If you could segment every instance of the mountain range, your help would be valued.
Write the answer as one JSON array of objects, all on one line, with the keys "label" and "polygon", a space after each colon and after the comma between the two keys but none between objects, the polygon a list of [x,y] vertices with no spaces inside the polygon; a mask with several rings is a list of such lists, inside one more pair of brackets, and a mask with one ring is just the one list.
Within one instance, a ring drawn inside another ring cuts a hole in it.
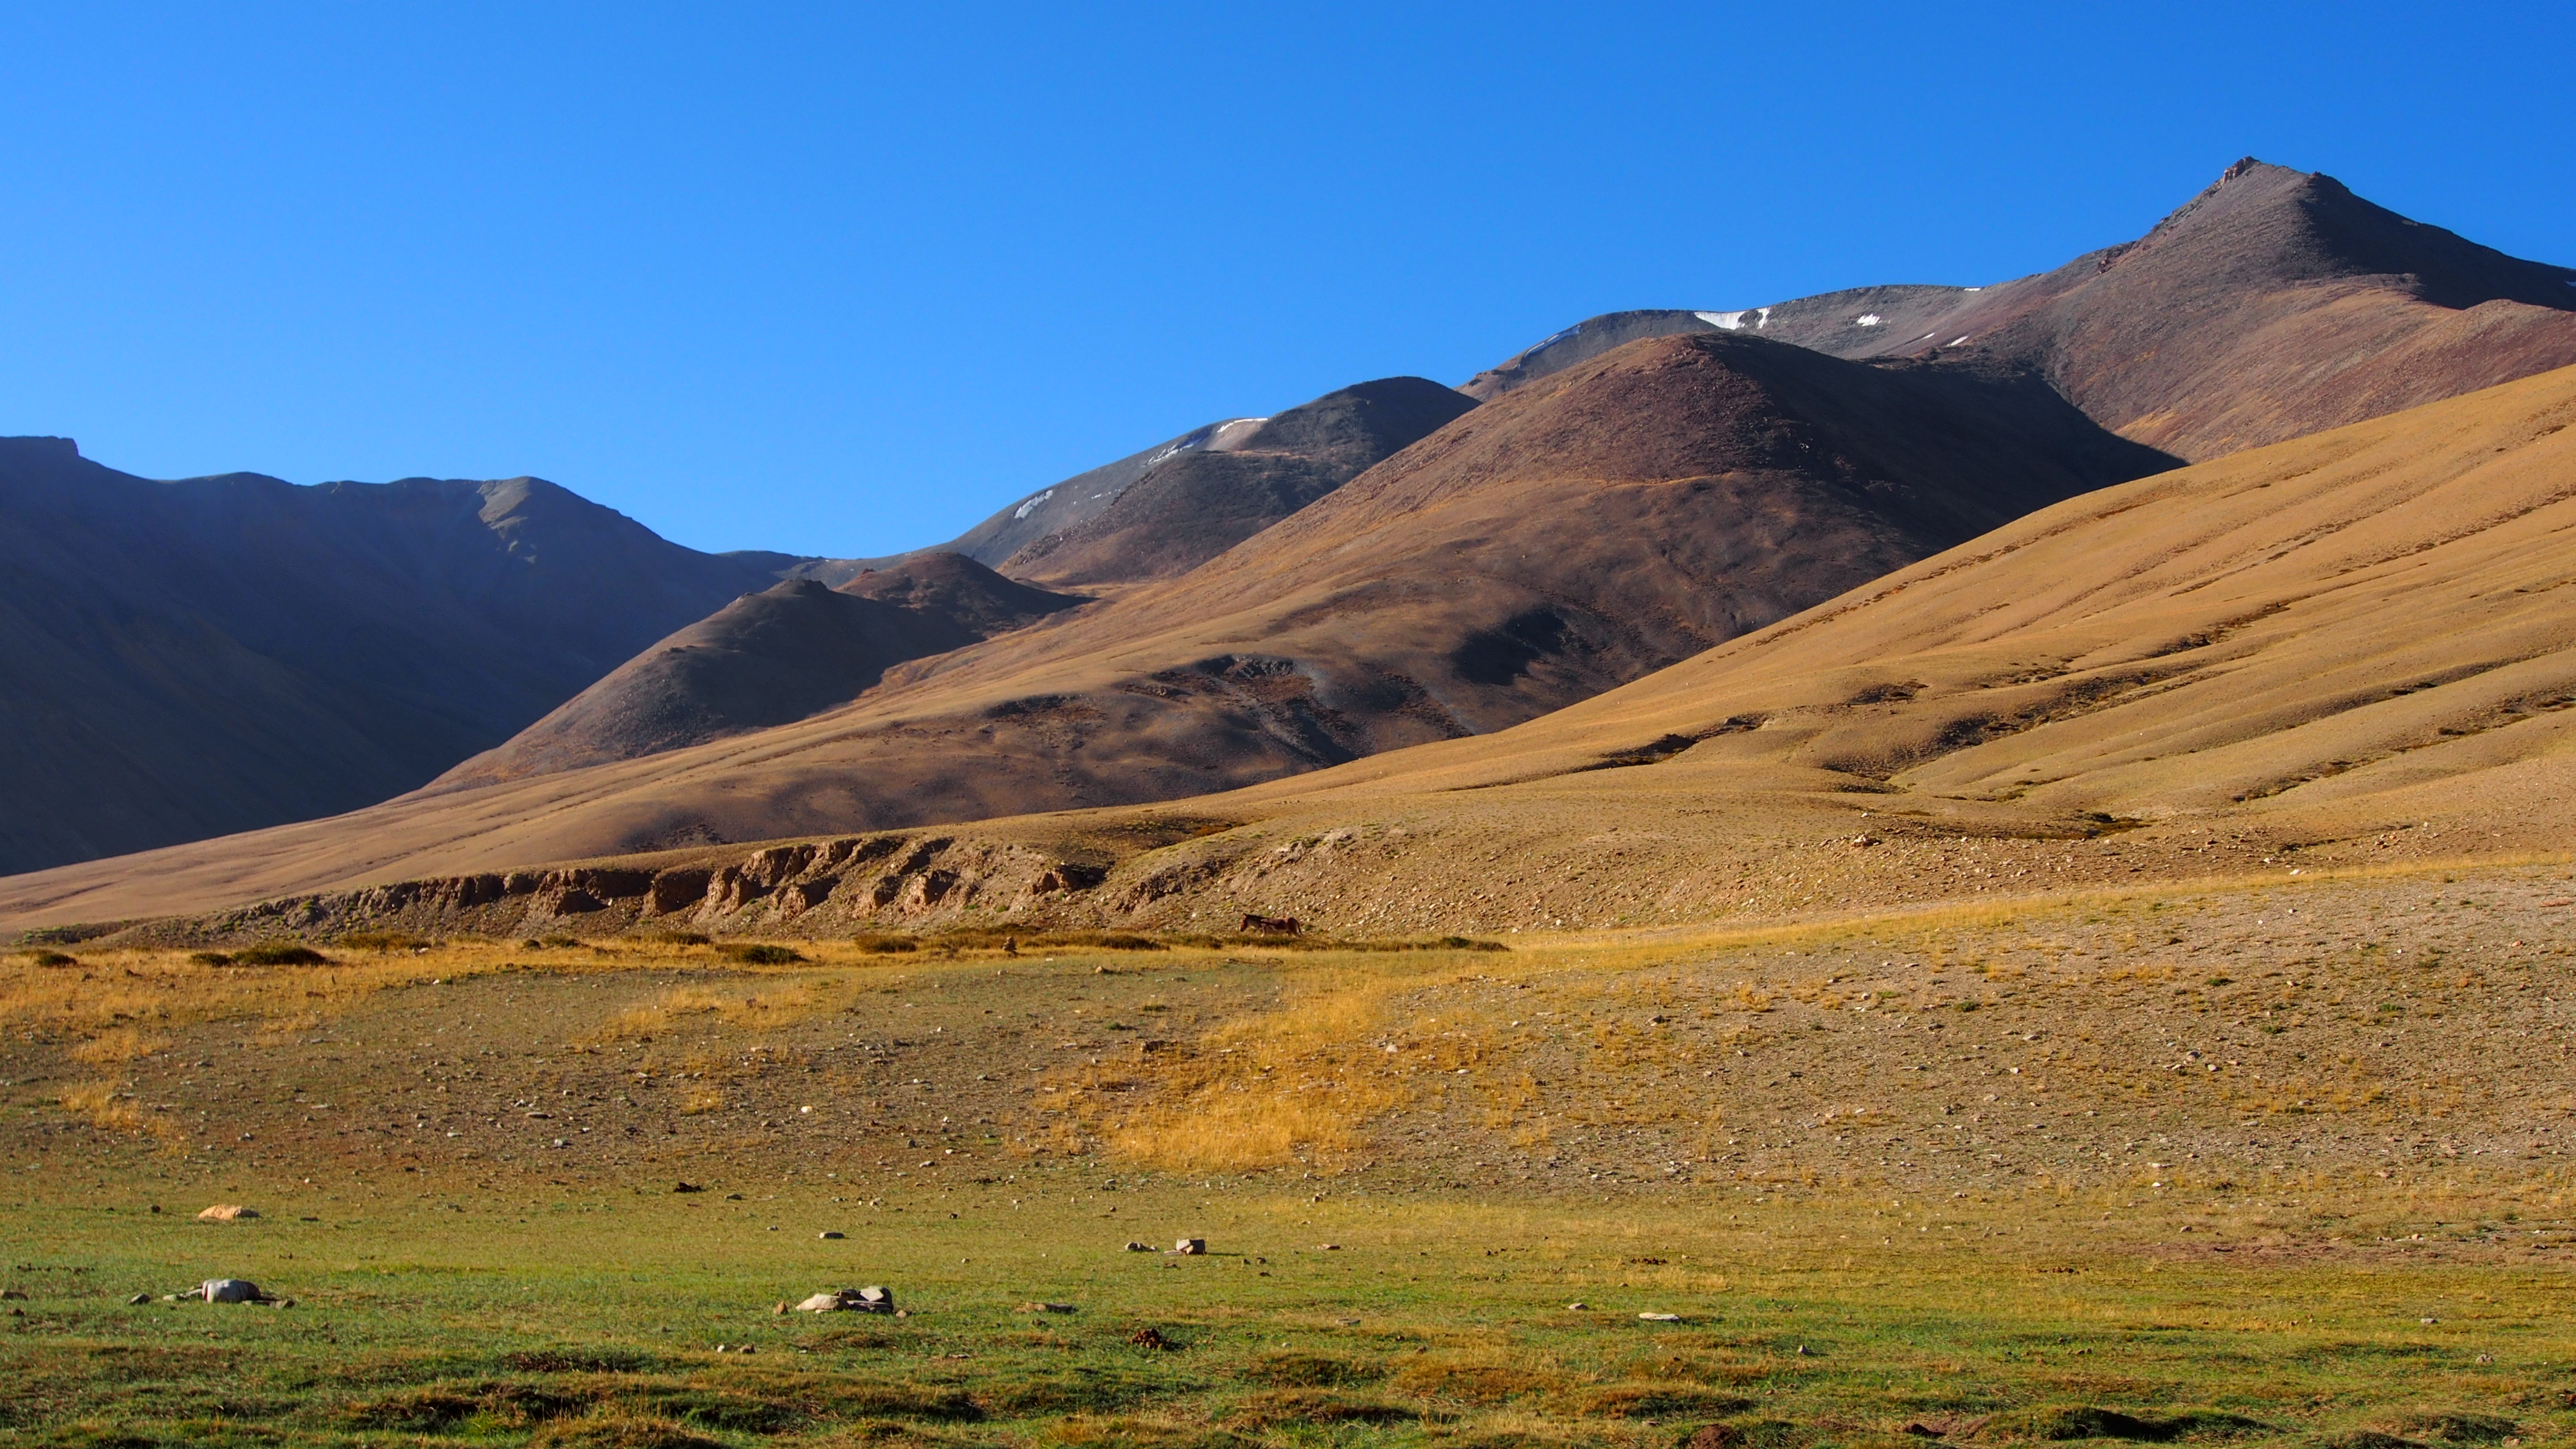
[{"label": "mountain range", "polygon": [[[24,778],[100,745],[73,727],[110,699],[119,755],[158,762],[147,788],[91,769],[104,794],[189,805],[82,835],[6,823],[17,868],[241,826],[204,802],[326,818],[13,880],[0,912],[20,923],[208,906],[374,880],[1196,797],[1318,771],[1330,781],[1386,760],[1520,759],[1524,744],[1659,688],[1692,690],[1691,723],[1594,752],[1618,765],[1771,737],[1802,707],[1921,721],[1939,750],[1893,731],[1862,777],[1883,781],[1974,750],[2000,720],[2071,718],[2110,698],[2065,659],[2015,661],[2083,697],[1982,695],[1986,721],[1931,716],[1956,689],[1925,664],[1803,706],[1690,680],[1844,599],[1875,598],[1939,560],[2111,497],[2197,497],[2204,469],[2347,427],[2576,362],[2576,272],[2514,259],[2370,205],[2328,178],[2245,161],[2137,241],[1989,287],[1875,287],[1742,310],[1614,313],[1565,330],[1454,390],[1417,378],[1364,383],[1268,418],[1227,419],[1022,499],[944,549],[880,561],[690,554],[609,513],[565,538],[614,537],[652,563],[594,587],[608,553],[545,532],[591,506],[540,483],[382,485],[382,497],[420,498],[424,562],[375,572],[379,600],[350,609],[329,594],[362,568],[292,567],[303,550],[332,566],[383,541],[278,531],[279,502],[250,524],[195,526],[221,565],[189,563],[183,528],[128,547],[28,548],[63,566],[11,592],[7,647],[62,678],[53,733],[19,732]],[[383,804],[259,787],[255,765],[231,765],[222,791],[189,786],[198,734],[254,759],[261,730],[202,731],[190,700],[322,700],[313,751]],[[77,460],[64,445],[18,441],[0,452],[12,513],[37,456],[145,498],[318,495],[304,514],[339,518],[361,485],[146,484]],[[2153,535],[2103,524],[2052,567],[2132,578]],[[158,642],[170,619],[210,620],[248,656]],[[1980,574],[2002,611],[2061,576]],[[186,581],[222,572],[253,610],[204,608]],[[459,599],[497,601],[431,646],[388,631],[437,634]],[[406,651],[453,664],[454,674],[362,666]],[[551,618],[538,580],[597,592]],[[400,764],[359,758],[355,740],[410,740]],[[2137,803],[2070,796],[2060,822]],[[219,678],[189,695],[173,657]],[[2439,449],[2402,429],[2370,447]],[[315,614],[305,633],[255,622]],[[1863,665],[1801,665],[1810,682]],[[370,727],[373,707],[411,733]]]}]

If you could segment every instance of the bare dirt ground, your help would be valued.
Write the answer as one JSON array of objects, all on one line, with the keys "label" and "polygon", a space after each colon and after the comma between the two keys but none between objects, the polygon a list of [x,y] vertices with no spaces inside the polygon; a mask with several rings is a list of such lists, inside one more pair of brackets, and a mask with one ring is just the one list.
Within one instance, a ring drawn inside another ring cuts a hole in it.
[{"label": "bare dirt ground", "polygon": [[8,1158],[48,1181],[114,1160],[221,1191],[324,1173],[428,1191],[523,1175],[667,1188],[667,1179],[837,1176],[853,1193],[1008,1201],[1017,1182],[1072,1161],[1105,1170],[1249,1173],[1385,1190],[1512,1196],[1859,1188],[2218,1204],[2505,1178],[2554,1192],[2565,1171],[2576,874],[2556,863],[2373,871],[2249,883],[2103,888],[1713,931],[1556,933],[1500,951],[1075,950],[871,953],[800,942],[807,961],[758,967],[642,937],[533,947],[456,941],[423,951],[332,948],[333,965],[204,967],[176,951],[85,951],[73,965],[7,965]]}]

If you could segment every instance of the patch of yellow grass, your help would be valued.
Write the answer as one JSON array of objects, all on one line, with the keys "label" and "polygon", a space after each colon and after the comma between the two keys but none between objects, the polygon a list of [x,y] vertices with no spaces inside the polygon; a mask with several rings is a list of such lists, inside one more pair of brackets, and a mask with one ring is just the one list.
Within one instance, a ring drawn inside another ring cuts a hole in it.
[{"label": "patch of yellow grass", "polygon": [[166,1037],[148,1036],[130,1026],[106,1030],[72,1047],[67,1054],[73,1059],[90,1065],[111,1066],[144,1057],[166,1048],[170,1043]]},{"label": "patch of yellow grass", "polygon": [[589,1040],[595,1045],[624,1040],[644,1040],[667,1034],[690,1017],[707,1016],[729,1027],[765,1031],[838,1009],[846,997],[835,980],[758,984],[738,991],[696,986],[671,988],[649,1003],[623,1011],[602,1026]]},{"label": "patch of yellow grass", "polygon": [[720,1090],[702,1089],[690,1093],[683,1101],[680,1111],[683,1116],[704,1115],[722,1110],[726,1105],[726,1097]]},{"label": "patch of yellow grass", "polygon": [[133,1132],[142,1130],[144,1119],[142,1112],[130,1093],[121,1092],[114,1082],[89,1082],[68,1087],[58,1097],[59,1104],[75,1116],[95,1126],[110,1130]]},{"label": "patch of yellow grass", "polygon": [[[1392,1005],[1455,963],[1326,958],[1293,964],[1286,1001],[1280,1009],[1227,1021],[1186,1051],[1139,1051],[1134,1060],[1060,1076],[1043,1109],[1059,1115],[1066,1135],[1096,1138],[1121,1157],[1180,1168],[1205,1169],[1271,1166],[1303,1161],[1320,1165],[1363,1146],[1362,1124],[1411,1100],[1402,1073],[1424,1070],[1425,1052],[1397,1068],[1383,1041],[1405,1031]],[[1417,1042],[1446,1071],[1473,1057],[1475,1043]]]}]

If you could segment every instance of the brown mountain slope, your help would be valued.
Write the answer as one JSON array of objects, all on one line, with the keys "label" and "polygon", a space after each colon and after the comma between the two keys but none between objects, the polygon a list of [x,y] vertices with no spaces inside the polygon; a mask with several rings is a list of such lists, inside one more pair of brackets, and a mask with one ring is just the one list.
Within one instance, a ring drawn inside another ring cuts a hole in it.
[{"label": "brown mountain slope", "polygon": [[776,554],[703,555],[541,479],[298,485],[247,473],[167,482],[132,477],[82,458],[67,438],[0,438],[0,870],[23,870],[354,809],[416,787],[472,753],[498,744],[660,635],[815,562]]},{"label": "brown mountain slope", "polygon": [[668,636],[511,739],[441,775],[432,789],[454,789],[655,754],[804,718],[856,698],[898,664],[952,651],[1086,601],[1016,583],[959,554],[943,551],[863,574],[836,590],[809,579],[790,580],[735,600],[709,617]]},{"label": "brown mountain slope", "polygon": [[1176,575],[1202,563],[1308,504],[1475,406],[1472,398],[1422,378],[1399,377],[1357,384],[1271,418],[1228,450],[1187,450],[1156,464],[1090,519],[1031,543],[1003,564],[1012,574],[1059,586],[1127,582]]},{"label": "brown mountain slope", "polygon": [[1165,461],[1201,451],[1224,453],[1241,446],[1267,419],[1234,418],[1206,424],[1155,446],[1050,485],[1002,509],[937,550],[959,553],[992,567],[1002,566],[1012,555],[1100,516],[1123,492]]},{"label": "brown mountain slope", "polygon": [[2035,369],[2104,427],[2186,458],[2205,459],[2437,400],[2576,362],[2576,270],[2516,259],[2371,204],[2334,180],[2246,159],[2139,240],[2080,257],[2051,272],[1982,288],[1899,286],[1856,289],[1732,312],[1618,312],[1558,333],[1462,387],[1487,399],[1636,337],[1716,330],[1747,332],[1848,357],[1912,356]]},{"label": "brown mountain slope", "polygon": [[[708,850],[638,864],[689,867],[657,909],[718,930],[817,932],[975,921],[1211,925],[1244,910],[1295,916],[1333,932],[1529,931],[1690,921],[2248,873],[2280,882],[2272,911],[2297,932],[2301,874],[2482,856],[2566,858],[2576,818],[2576,584],[2576,368],[2105,490],[2054,506],[1626,687],[1490,737],[1441,742],[1178,805],[994,821],[765,854]],[[271,882],[388,879],[282,830],[244,840],[260,853],[162,852],[163,875],[91,865],[11,882],[0,920],[21,925],[241,900]],[[363,892],[212,922],[223,932],[399,920],[509,932],[544,925],[553,906],[531,886],[459,912],[453,893]],[[615,929],[649,899],[630,892],[580,915],[585,931]],[[2142,937],[2138,969],[2165,970]]]},{"label": "brown mountain slope", "polygon": [[248,883],[487,866],[703,841],[946,820],[1203,793],[1429,740],[1499,729],[1615,686],[2053,501],[2170,461],[2100,432],[2038,381],[1906,363],[1863,365],[1753,339],[1710,336],[1646,341],[1469,414],[1204,567],[1055,622],[912,666],[847,709],[642,760],[403,800],[333,821],[210,847],[195,859]]}]

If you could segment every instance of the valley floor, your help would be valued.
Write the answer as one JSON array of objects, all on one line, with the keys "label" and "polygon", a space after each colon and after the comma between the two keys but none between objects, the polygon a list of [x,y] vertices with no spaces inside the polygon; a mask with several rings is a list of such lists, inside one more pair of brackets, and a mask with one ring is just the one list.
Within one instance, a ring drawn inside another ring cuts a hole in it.
[{"label": "valley floor", "polygon": [[[179,950],[86,950],[0,964],[0,1229],[10,1245],[0,1357],[0,1441],[39,1443],[1637,1443],[1751,1444],[2347,1436],[2537,1444],[2576,1438],[2564,1300],[2576,1229],[2568,1148],[2576,869],[2551,862],[2406,866],[1938,903],[1825,919],[1391,950],[797,941],[790,961],[655,937],[327,945],[321,966],[209,965]],[[892,1286],[906,1317],[774,1315],[773,1304],[864,1282]],[[297,1299],[292,1309],[161,1302],[185,1284],[230,1274]],[[252,1204],[257,1221],[196,1222],[212,1202]],[[1128,1251],[1204,1236],[1207,1257]]]}]

